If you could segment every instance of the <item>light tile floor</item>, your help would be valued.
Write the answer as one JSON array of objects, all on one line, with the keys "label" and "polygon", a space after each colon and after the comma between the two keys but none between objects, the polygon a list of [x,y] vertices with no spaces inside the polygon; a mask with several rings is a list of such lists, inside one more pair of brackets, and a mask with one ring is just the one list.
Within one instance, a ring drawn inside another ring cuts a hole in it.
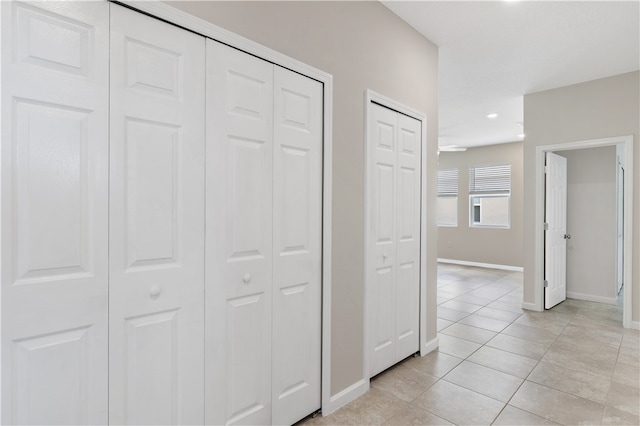
[{"label": "light tile floor", "polygon": [[349,425],[360,424],[489,425],[597,424],[610,425],[640,425],[640,332],[622,328],[622,309],[618,306],[569,299],[551,310],[540,312],[522,311],[522,273],[440,264],[438,270],[438,327],[440,342],[439,350],[422,357],[409,358],[372,379],[369,392],[327,417],[306,418],[300,424]]}]

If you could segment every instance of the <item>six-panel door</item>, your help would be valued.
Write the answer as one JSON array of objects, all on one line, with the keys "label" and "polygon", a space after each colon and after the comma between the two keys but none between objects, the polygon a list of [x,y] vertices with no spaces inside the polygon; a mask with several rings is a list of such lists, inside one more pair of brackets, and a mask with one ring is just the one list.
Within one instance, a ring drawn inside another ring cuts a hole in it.
[{"label": "six-panel door", "polygon": [[206,345],[206,422],[212,424],[269,424],[271,420],[271,386],[272,222],[273,83],[273,65],[212,40],[207,40],[207,200],[206,313],[207,340]]},{"label": "six-panel door", "polygon": [[272,424],[292,424],[320,408],[321,354],[321,291],[322,135],[322,85],[318,82],[275,65],[274,85],[275,95],[274,103],[273,194],[273,280],[272,393],[273,409]]},{"label": "six-panel door", "polygon": [[108,203],[108,4],[96,2],[44,2],[38,3],[2,2],[2,237],[2,424],[90,424],[107,422],[107,341],[108,319],[107,257]]},{"label": "six-panel door", "polygon": [[111,10],[110,242],[109,283],[109,421],[114,424],[201,424],[204,420],[204,112],[205,101],[204,56],[205,42],[203,37],[113,4]]},{"label": "six-panel door", "polygon": [[368,207],[369,211],[367,261],[369,266],[367,288],[369,293],[368,326],[370,331],[369,372],[371,376],[375,375],[417,351],[419,347],[420,212],[421,152],[421,123],[417,120],[372,102],[370,109],[368,151]]}]

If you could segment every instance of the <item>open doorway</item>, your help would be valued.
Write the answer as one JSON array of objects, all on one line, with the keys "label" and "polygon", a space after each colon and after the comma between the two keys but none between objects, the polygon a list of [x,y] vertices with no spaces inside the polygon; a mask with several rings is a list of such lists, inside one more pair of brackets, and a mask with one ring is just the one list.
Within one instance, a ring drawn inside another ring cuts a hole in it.
[{"label": "open doorway", "polygon": [[[632,187],[633,165],[632,161],[633,137],[612,138],[542,146],[536,147],[536,217],[540,219],[536,221],[536,267],[535,274],[540,284],[536,289],[536,303],[539,310],[544,309],[545,279],[545,252],[544,247],[545,229],[545,162],[548,151],[574,158],[577,154],[570,152],[587,148],[610,147],[608,153],[612,156],[610,166],[613,171],[614,188],[624,186],[619,193],[622,223],[618,224],[616,204],[616,192],[613,192],[613,198],[610,203],[608,212],[612,218],[611,231],[608,236],[611,240],[612,249],[608,249],[611,256],[621,255],[620,262],[614,259],[612,263],[612,271],[609,279],[610,287],[606,289],[608,296],[595,297],[588,300],[610,303],[616,303],[616,289],[620,281],[630,283],[632,271],[631,267],[632,251],[631,241],[632,211]],[[622,285],[623,303],[623,327],[631,327],[631,285]],[[619,173],[616,169],[618,162],[624,171],[623,179],[624,185],[617,182],[620,178]],[[601,223],[581,224],[583,230],[587,225],[596,229]],[[583,298],[584,294],[571,294],[569,289],[569,297]],[[593,204],[590,208],[604,208],[605,206]],[[595,174],[595,169],[585,172]],[[621,277],[617,276],[620,270]],[[570,229],[567,234],[572,234]]]}]

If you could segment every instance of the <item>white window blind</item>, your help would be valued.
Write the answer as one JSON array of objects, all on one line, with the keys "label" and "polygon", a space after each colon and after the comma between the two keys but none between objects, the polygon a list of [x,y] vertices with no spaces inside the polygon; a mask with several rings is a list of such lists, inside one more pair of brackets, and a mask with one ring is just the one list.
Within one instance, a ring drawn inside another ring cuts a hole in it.
[{"label": "white window blind", "polygon": [[458,192],[458,169],[444,169],[438,171],[438,196],[457,196]]},{"label": "white window blind", "polygon": [[500,165],[496,166],[480,167],[469,168],[469,193],[510,192],[511,176],[511,169],[510,165]]}]

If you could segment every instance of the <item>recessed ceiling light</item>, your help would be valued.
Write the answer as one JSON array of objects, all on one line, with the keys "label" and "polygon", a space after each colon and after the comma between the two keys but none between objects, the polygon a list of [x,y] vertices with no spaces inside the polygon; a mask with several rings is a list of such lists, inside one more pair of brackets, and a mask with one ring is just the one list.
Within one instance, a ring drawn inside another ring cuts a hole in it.
[{"label": "recessed ceiling light", "polygon": [[498,114],[496,113],[489,113],[491,114],[487,114],[486,117],[490,119],[494,119],[498,117]]}]

